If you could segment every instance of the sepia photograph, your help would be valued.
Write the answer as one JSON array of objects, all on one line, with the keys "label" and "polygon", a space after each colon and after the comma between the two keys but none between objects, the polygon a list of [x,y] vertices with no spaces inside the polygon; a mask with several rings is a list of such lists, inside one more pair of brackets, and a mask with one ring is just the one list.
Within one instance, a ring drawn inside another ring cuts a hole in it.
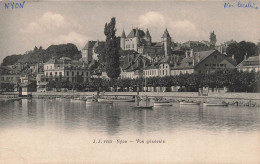
[{"label": "sepia photograph", "polygon": [[146,0],[96,0],[0,0],[0,164],[86,164],[90,163],[105,164],[148,164],[170,163],[187,164],[260,164],[260,0]]}]

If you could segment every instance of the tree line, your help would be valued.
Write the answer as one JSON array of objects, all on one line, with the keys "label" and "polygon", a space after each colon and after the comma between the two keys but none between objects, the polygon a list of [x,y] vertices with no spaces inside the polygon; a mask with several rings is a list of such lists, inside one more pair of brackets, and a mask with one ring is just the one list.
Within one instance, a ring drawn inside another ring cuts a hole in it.
[{"label": "tree line", "polygon": [[116,88],[120,87],[121,89],[125,87],[128,92],[131,87],[133,91],[137,91],[137,87],[141,92],[143,87],[164,87],[169,88],[173,86],[180,86],[182,91],[198,92],[199,88],[205,87],[214,88],[220,88],[227,87],[230,92],[260,92],[260,72],[240,72],[236,70],[232,71],[228,71],[224,73],[199,74],[196,73],[192,74],[182,74],[173,76],[157,77],[144,78],[130,79],[111,79],[93,78],[87,81],[83,82],[74,82],[74,83],[67,81],[51,81],[47,84],[47,88],[51,89],[54,88],[65,88],[72,89],[80,91],[109,91],[111,87],[116,89]]}]

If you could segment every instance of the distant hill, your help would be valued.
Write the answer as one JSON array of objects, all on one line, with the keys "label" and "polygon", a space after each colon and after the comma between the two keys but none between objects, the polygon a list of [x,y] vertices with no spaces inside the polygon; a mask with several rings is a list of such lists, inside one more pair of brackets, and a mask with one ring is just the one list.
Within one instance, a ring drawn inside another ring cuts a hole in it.
[{"label": "distant hill", "polygon": [[16,55],[16,54],[9,56],[5,57],[3,60],[2,66],[12,65],[18,62],[25,63],[31,63],[29,64],[40,62],[46,62],[53,57],[53,58],[68,57],[74,60],[77,60],[81,58],[81,53],[75,45],[71,43],[66,44],[54,45],[49,46],[46,50],[41,47],[37,48],[36,46],[33,50],[28,51],[22,55]]}]

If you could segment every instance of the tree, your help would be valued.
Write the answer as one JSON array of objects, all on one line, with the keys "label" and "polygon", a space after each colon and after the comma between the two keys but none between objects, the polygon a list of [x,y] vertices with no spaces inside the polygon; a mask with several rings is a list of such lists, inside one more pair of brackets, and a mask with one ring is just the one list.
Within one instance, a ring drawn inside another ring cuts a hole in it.
[{"label": "tree", "polygon": [[0,83],[0,90],[8,92],[13,91],[14,91],[14,84],[12,83]]},{"label": "tree", "polygon": [[117,39],[115,35],[116,31],[116,30],[115,26],[116,22],[115,18],[113,17],[110,22],[111,23],[105,24],[104,34],[106,35],[105,52],[105,56],[106,62],[105,66],[106,68],[106,72],[109,78],[114,79],[118,78],[120,74],[119,60],[119,56],[117,43]]},{"label": "tree", "polygon": [[52,80],[48,82],[46,86],[48,89],[53,90],[51,89],[56,88],[56,81]]},{"label": "tree", "polygon": [[100,44],[99,46],[95,48],[95,53],[99,54],[98,55],[98,59],[100,64],[101,62],[103,65],[106,61],[105,56],[106,52],[105,45],[104,44]]},{"label": "tree", "polygon": [[227,54],[230,58],[233,54],[234,56],[234,57],[238,64],[242,62],[244,60],[244,56],[247,55],[247,57],[253,56],[257,54],[257,47],[254,43],[250,42],[242,41],[238,43],[237,42],[231,43],[232,44],[228,45],[227,50]]}]

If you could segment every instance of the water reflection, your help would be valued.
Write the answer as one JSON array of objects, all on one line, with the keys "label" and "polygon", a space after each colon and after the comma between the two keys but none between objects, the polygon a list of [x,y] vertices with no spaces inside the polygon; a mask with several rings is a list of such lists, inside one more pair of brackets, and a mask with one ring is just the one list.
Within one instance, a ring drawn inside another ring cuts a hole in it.
[{"label": "water reflection", "polygon": [[260,121],[259,108],[239,107],[232,106],[226,107],[214,107],[190,106],[181,106],[177,103],[169,107],[157,107],[152,110],[134,110],[129,106],[134,104],[132,103],[114,103],[113,105],[105,104],[99,104],[95,103],[88,105],[84,102],[72,102],[68,99],[58,100],[28,99],[24,99],[19,101],[0,101],[0,128],[17,127],[51,127],[71,130],[82,129],[89,131],[105,133],[111,135],[134,132],[141,134],[154,133],[159,134],[162,132],[166,132],[171,133],[177,130],[202,129],[204,130],[217,132],[222,130],[237,131],[256,131],[260,129]]}]

